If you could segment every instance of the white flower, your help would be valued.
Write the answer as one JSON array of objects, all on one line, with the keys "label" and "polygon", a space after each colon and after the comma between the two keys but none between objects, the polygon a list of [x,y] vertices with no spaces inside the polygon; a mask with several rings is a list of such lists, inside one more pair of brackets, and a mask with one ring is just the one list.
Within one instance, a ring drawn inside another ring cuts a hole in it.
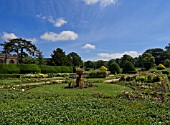
[{"label": "white flower", "polygon": [[22,89],[23,92],[26,90]]}]

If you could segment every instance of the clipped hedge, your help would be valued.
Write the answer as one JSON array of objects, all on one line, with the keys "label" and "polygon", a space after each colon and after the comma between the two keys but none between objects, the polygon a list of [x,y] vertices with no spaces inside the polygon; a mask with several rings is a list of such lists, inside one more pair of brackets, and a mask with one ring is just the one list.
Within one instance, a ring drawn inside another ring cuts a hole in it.
[{"label": "clipped hedge", "polygon": [[33,73],[40,73],[41,71],[41,69],[37,66],[39,65],[33,64],[17,64],[17,66],[20,70],[20,74]]},{"label": "clipped hedge", "polygon": [[20,75],[18,74],[0,74],[0,79],[4,79],[13,78],[20,78]]},{"label": "clipped hedge", "polygon": [[20,73],[20,69],[16,66],[18,65],[12,64],[0,64],[0,74],[19,74]]},{"label": "clipped hedge", "polygon": [[41,69],[41,73],[72,73],[73,71],[73,67],[65,66],[50,66],[42,65],[38,67]]},{"label": "clipped hedge", "polygon": [[95,70],[93,71],[85,72],[85,74],[84,74],[86,78],[106,78],[107,76],[107,71]]}]

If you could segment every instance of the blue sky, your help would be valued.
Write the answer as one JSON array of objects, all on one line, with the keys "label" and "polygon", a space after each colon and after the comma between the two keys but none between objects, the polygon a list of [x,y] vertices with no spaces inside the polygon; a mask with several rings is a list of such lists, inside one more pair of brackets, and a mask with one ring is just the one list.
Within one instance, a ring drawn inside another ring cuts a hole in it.
[{"label": "blue sky", "polygon": [[170,0],[0,0],[0,39],[1,43],[9,39],[18,37],[30,40],[43,52],[44,57],[50,57],[52,51],[57,48],[62,48],[67,54],[71,52],[76,52],[84,61],[89,60],[100,60],[98,59],[108,60],[116,58],[120,58],[123,54],[128,54],[135,57],[142,53],[147,49],[152,48],[163,48],[170,43]]}]

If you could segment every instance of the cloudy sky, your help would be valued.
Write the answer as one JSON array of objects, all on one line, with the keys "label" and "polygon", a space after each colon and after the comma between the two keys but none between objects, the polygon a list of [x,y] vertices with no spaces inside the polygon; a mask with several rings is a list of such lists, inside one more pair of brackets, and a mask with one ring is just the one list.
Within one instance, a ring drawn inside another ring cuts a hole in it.
[{"label": "cloudy sky", "polygon": [[163,48],[170,43],[170,0],[0,0],[0,44],[12,38],[23,38],[32,41],[43,53],[44,57],[50,57],[52,51],[57,48],[62,48],[66,53],[75,52],[82,57],[83,61],[90,60],[100,60],[98,59],[108,60],[118,58],[125,54],[128,54],[135,57],[142,53],[149,48]]}]

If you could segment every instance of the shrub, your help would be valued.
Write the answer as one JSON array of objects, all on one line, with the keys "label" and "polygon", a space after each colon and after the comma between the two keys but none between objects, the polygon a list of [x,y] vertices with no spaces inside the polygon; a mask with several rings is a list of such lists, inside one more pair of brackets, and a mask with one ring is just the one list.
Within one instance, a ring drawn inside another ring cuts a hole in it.
[{"label": "shrub", "polygon": [[136,70],[133,64],[129,61],[128,61],[124,64],[123,69],[123,73],[136,73]]},{"label": "shrub", "polygon": [[38,67],[41,69],[41,73],[72,73],[73,71],[73,67],[65,66],[48,66],[42,65]]},{"label": "shrub", "polygon": [[0,79],[4,79],[13,78],[20,78],[20,75],[18,74],[0,74]]},{"label": "shrub", "polygon": [[159,64],[157,67],[157,70],[162,70],[166,68],[163,64]]},{"label": "shrub", "polygon": [[105,71],[107,71],[107,68],[105,66],[101,66],[100,69],[100,70]]},{"label": "shrub", "polygon": [[0,64],[0,74],[19,74],[20,70],[15,64]]},{"label": "shrub", "polygon": [[121,70],[118,64],[116,63],[111,63],[109,67],[109,72],[110,70],[112,74],[118,74],[122,71]]},{"label": "shrub", "polygon": [[39,65],[33,64],[18,64],[17,66],[20,70],[20,74],[33,73],[40,73],[41,71],[39,67],[37,66]]},{"label": "shrub", "polygon": [[106,78],[107,74],[107,72],[105,71],[97,70],[93,70],[95,71],[86,72],[85,74],[86,78]]}]

